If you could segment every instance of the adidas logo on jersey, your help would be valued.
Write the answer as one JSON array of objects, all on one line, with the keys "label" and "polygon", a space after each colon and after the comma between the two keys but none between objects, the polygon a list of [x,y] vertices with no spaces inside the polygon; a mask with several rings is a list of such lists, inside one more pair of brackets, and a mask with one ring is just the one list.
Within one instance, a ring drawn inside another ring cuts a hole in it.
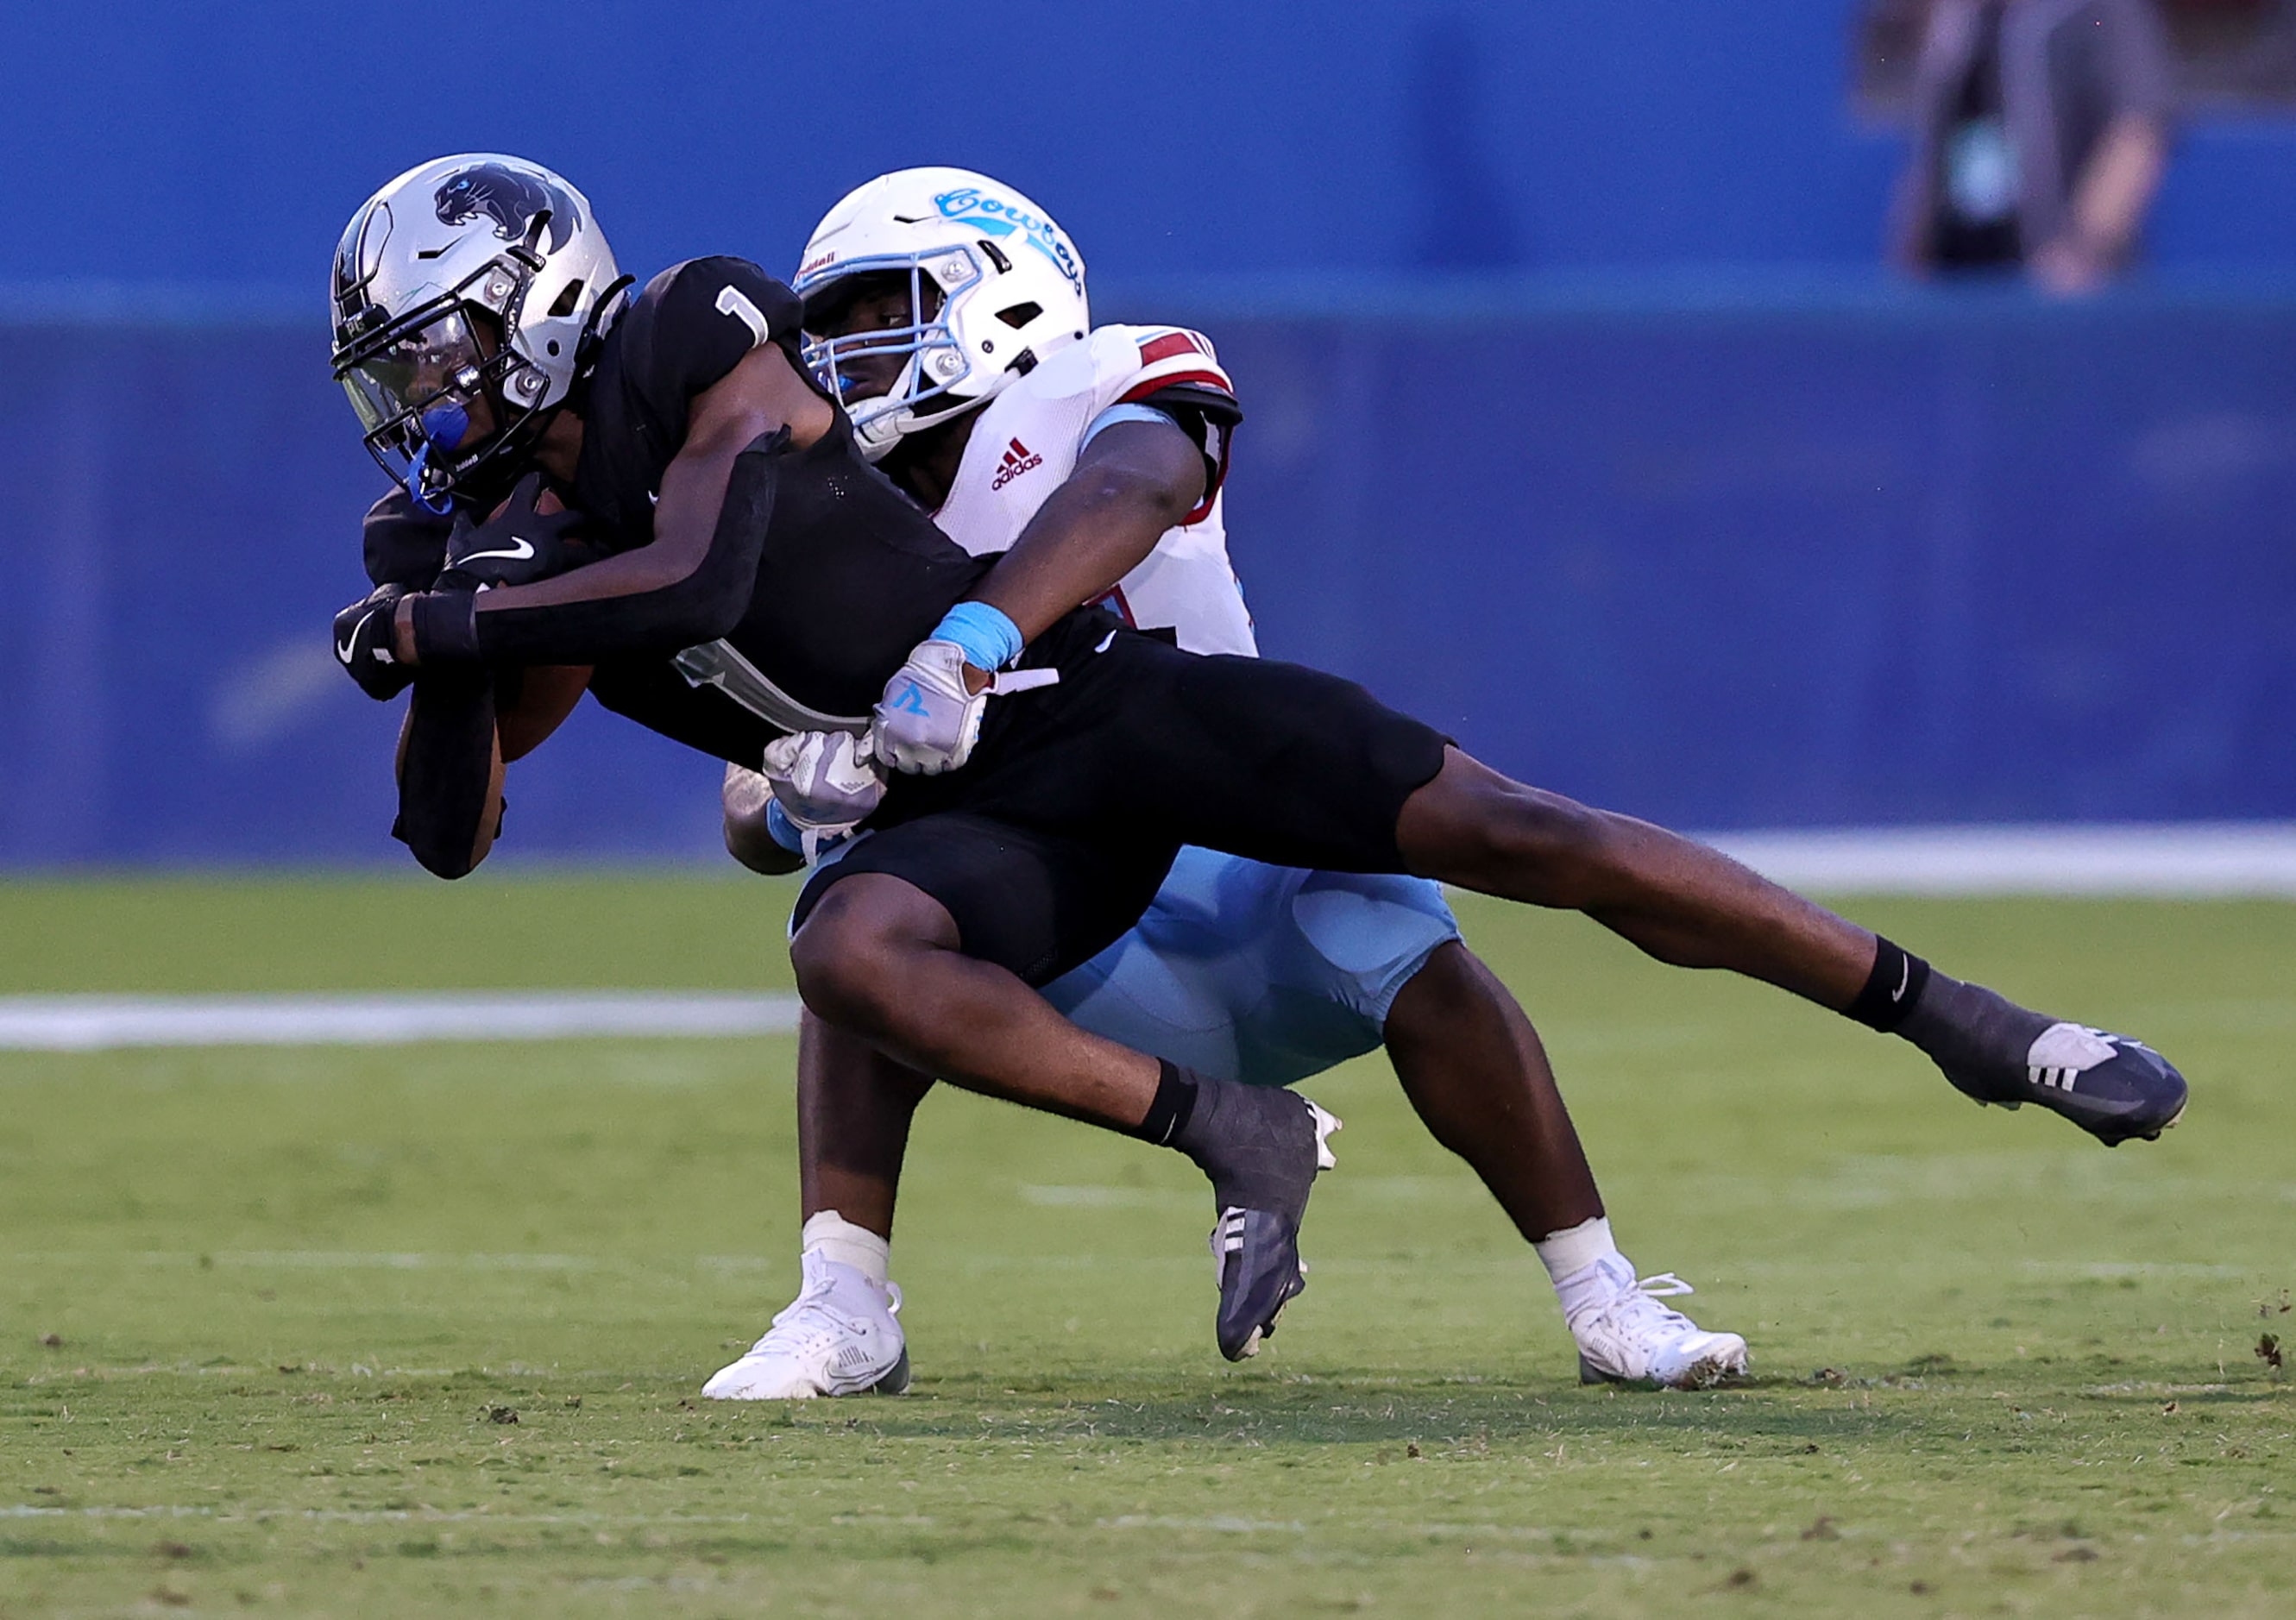
[{"label": "adidas logo on jersey", "polygon": [[1000,490],[1013,479],[1042,464],[1042,456],[1029,450],[1015,437],[1011,439],[1001,459],[999,469],[991,482],[991,490]]}]

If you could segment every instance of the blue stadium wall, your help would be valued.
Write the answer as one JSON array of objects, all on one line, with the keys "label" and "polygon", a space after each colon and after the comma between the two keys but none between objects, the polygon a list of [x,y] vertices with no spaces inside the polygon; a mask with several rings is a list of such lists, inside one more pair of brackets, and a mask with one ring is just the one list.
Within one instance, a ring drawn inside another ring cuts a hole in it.
[{"label": "blue stadium wall", "polygon": [[[811,222],[860,177],[920,161],[971,165],[1023,185],[1078,237],[1095,274],[1129,278],[1206,273],[1871,263],[1901,140],[1855,116],[1846,87],[1855,0],[1338,0],[1239,4],[1231,0],[878,0],[865,7],[753,0],[499,0],[482,13],[437,0],[352,7],[317,0],[102,0],[101,4],[11,6],[0,118],[0,281],[230,282],[306,305],[317,299],[324,261],[355,204],[396,172],[450,150],[511,150],[554,166],[585,189],[634,266],[743,247],[772,266],[791,265]],[[2155,254],[2162,266],[2296,265],[2296,131],[2287,123],[2203,117],[2187,127],[2161,205]]]},{"label": "blue stadium wall", "polygon": [[[630,269],[729,250],[786,266],[813,217],[859,177],[922,160],[968,163],[1021,182],[1084,243],[1104,318],[1190,319],[1214,332],[1248,399],[1230,503],[1236,552],[1269,650],[1348,671],[1510,769],[1571,792],[1693,826],[2296,814],[2286,717],[2296,693],[2296,133],[2287,122],[2196,118],[2183,131],[2139,283],[2093,305],[2053,308],[2010,293],[1956,299],[1889,287],[1872,269],[1901,136],[1857,121],[1844,88],[1851,0],[1220,3],[779,5],[724,0],[505,0],[484,17],[429,0],[363,10],[286,0],[120,0],[12,15],[0,149],[0,864],[390,858],[387,759],[396,716],[355,694],[326,653],[327,618],[358,588],[354,524],[378,486],[324,369],[318,290],[341,220],[383,178],[444,149],[509,148],[556,165],[586,188]],[[717,770],[589,711],[514,776],[505,854],[708,854]]]},{"label": "blue stadium wall", "polygon": [[[2018,819],[2107,820],[2296,816],[2296,299],[2132,292],[2076,307],[1861,289],[1632,299],[1454,283],[1291,299],[1280,308],[1119,305],[1111,316],[1179,314],[1214,332],[1248,402],[1228,497],[1234,547],[1268,651],[1343,671],[1530,781],[1675,823],[1707,827]],[[356,519],[381,486],[324,372],[315,324],[47,322],[0,327],[0,487],[7,490],[9,589],[0,595],[0,859],[11,863],[384,858],[395,711],[360,698],[329,655],[328,618],[360,591]],[[512,776],[507,852],[706,855],[715,844],[715,768],[592,708]]]}]

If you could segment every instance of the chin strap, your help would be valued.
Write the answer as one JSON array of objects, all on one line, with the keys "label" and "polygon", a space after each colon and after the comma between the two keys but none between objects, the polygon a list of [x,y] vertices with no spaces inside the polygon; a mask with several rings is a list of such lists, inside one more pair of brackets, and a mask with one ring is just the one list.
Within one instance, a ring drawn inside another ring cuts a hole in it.
[{"label": "chin strap", "polygon": [[426,438],[417,449],[407,468],[404,482],[411,498],[420,509],[435,516],[449,516],[454,509],[451,491],[442,491],[437,502],[425,488],[427,464],[432,447],[431,441]]}]

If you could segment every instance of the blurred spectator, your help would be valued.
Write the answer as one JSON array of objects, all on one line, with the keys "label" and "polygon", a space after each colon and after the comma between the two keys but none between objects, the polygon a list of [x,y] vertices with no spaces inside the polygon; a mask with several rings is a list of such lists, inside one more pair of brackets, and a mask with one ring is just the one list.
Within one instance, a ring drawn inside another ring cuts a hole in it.
[{"label": "blurred spectator", "polygon": [[2095,289],[2130,261],[2166,161],[2170,101],[2169,48],[2150,0],[1939,0],[1931,13],[1915,78],[1915,147],[1899,196],[1895,245],[1902,263],[1919,274],[2024,270],[2053,292],[2073,293]]}]

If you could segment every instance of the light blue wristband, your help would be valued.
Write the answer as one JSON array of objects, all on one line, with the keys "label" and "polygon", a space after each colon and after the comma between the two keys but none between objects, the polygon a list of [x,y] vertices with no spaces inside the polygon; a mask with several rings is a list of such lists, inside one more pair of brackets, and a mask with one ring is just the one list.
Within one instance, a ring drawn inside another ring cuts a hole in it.
[{"label": "light blue wristband", "polygon": [[1001,610],[984,601],[965,601],[948,610],[930,638],[955,643],[964,651],[968,662],[980,670],[995,672],[1020,655],[1026,644],[1015,623]]},{"label": "light blue wristband", "polygon": [[789,818],[778,798],[769,800],[765,817],[767,830],[775,842],[791,853],[802,855],[804,852],[803,832]]}]

